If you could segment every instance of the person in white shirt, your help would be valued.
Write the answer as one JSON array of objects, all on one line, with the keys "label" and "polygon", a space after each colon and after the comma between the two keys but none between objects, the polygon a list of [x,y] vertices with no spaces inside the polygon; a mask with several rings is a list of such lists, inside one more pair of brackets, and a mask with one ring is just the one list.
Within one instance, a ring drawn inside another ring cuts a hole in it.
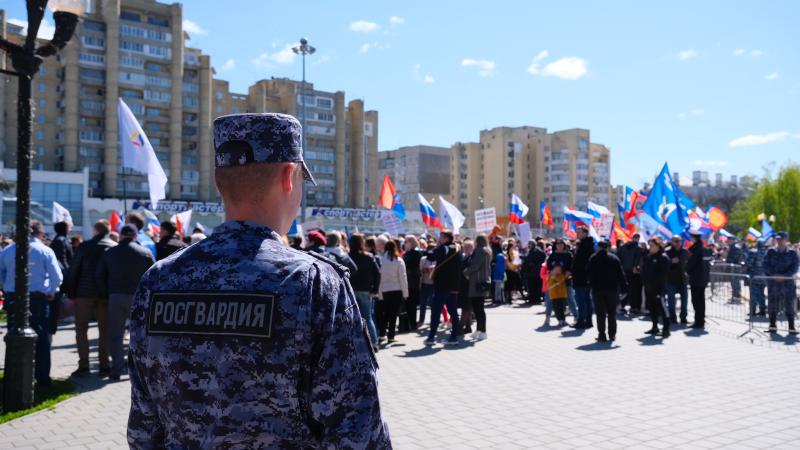
[{"label": "person in white shirt", "polygon": [[395,342],[395,334],[398,315],[401,305],[408,296],[408,287],[405,263],[400,256],[395,241],[389,240],[384,244],[384,252],[379,256],[381,277],[380,282],[380,300],[383,304],[378,326],[380,336],[386,335],[390,344]]}]

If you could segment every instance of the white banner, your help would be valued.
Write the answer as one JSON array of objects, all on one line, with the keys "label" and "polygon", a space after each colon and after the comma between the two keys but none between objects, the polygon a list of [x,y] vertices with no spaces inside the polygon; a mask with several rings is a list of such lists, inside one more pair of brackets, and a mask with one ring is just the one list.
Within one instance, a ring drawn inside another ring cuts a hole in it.
[{"label": "white banner", "polygon": [[493,206],[492,208],[481,209],[475,211],[475,228],[477,233],[486,233],[491,232],[494,227],[497,223],[496,216],[496,210]]},{"label": "white banner", "polygon": [[531,227],[529,222],[525,222],[517,225],[517,231],[520,243],[519,248],[526,248],[529,242],[533,239],[532,234]]},{"label": "white banner", "polygon": [[596,231],[599,236],[606,238],[610,237],[613,227],[615,216],[614,214],[602,214],[600,218],[596,218],[592,219],[592,225]]},{"label": "white banner", "polygon": [[385,211],[382,218],[384,223],[385,228],[388,233],[393,236],[400,236],[405,235],[405,229],[401,220],[396,217],[395,214],[390,211]]}]

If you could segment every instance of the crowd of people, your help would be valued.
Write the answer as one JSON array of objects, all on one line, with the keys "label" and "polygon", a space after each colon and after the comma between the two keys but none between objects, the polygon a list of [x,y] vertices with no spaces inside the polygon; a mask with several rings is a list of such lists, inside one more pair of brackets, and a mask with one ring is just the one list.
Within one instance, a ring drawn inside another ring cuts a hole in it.
[{"label": "crowd of people", "polygon": [[[794,322],[796,298],[793,276],[798,272],[798,252],[789,244],[786,233],[777,233],[773,247],[761,239],[749,247],[733,238],[721,245],[707,245],[697,233],[688,244],[677,235],[667,242],[656,236],[644,244],[637,233],[629,243],[593,239],[586,228],[578,227],[575,240],[539,238],[523,244],[514,236],[502,237],[498,226],[491,234],[464,238],[444,229],[436,238],[429,234],[403,236],[351,234],[335,231],[314,230],[286,241],[293,248],[318,254],[347,269],[354,294],[374,350],[394,343],[398,333],[423,331],[425,346],[435,345],[438,332],[450,330],[444,345],[453,345],[468,335],[477,342],[488,338],[486,306],[518,303],[545,305],[544,328],[568,326],[567,315],[572,315],[574,328],[597,328],[597,342],[615,341],[617,334],[617,316],[649,315],[652,324],[646,333],[667,339],[675,326],[705,327],[705,297],[712,263],[725,263],[731,272],[748,275],[752,316],[769,316],[770,331],[775,331],[778,313],[785,311],[790,333],[797,333]],[[83,242],[79,236],[70,236],[71,226],[65,222],[56,223],[50,240],[40,222],[31,222],[30,322],[37,335],[35,377],[39,385],[50,384],[50,337],[56,333],[58,319],[74,312],[78,360],[74,376],[89,374],[88,323],[96,319],[99,331],[98,354],[99,374],[117,381],[126,369],[123,341],[132,298],[141,277],[153,263],[205,238],[204,229],[196,227],[190,235],[181,236],[172,222],[164,221],[157,236],[147,232],[143,215],[131,211],[119,233],[103,219],[93,225],[94,237]],[[4,305],[10,324],[14,323],[14,243],[2,238],[3,248],[0,258],[0,279],[3,283]],[[732,297],[741,297],[741,282],[732,277]],[[693,323],[689,324],[689,299],[692,303]]]},{"label": "crowd of people", "polygon": [[[126,370],[125,355],[123,342],[132,298],[142,276],[154,263],[206,237],[202,227],[195,228],[191,235],[183,237],[178,234],[175,224],[168,221],[161,222],[159,234],[148,233],[144,216],[138,212],[130,212],[120,230],[112,230],[108,221],[100,220],[93,225],[93,237],[84,241],[77,235],[70,236],[71,225],[65,221],[54,224],[52,237],[48,239],[44,225],[39,221],[32,221],[30,226],[29,281],[30,303],[29,314],[30,326],[37,334],[34,375],[38,386],[50,385],[50,355],[52,336],[56,333],[59,319],[66,315],[75,315],[75,336],[78,353],[77,367],[72,375],[81,376],[90,374],[88,332],[90,321],[96,321],[99,333],[98,347],[99,375],[117,381]],[[15,314],[15,242],[2,238],[3,247],[0,256],[0,277],[3,305],[9,326],[18,326]]]}]

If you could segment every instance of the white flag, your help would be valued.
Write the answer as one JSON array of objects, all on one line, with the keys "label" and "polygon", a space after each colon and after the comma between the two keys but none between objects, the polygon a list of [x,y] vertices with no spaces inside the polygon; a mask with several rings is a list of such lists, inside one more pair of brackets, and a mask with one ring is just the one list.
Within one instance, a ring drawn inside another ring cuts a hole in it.
[{"label": "white flag", "polygon": [[69,211],[64,207],[58,203],[54,201],[52,208],[52,219],[53,223],[66,222],[71,225],[73,224],[73,220]]},{"label": "white flag", "polygon": [[184,236],[190,231],[190,225],[192,214],[192,208],[187,210],[176,214],[171,217],[170,221],[175,223],[178,233]]},{"label": "white flag", "polygon": [[135,117],[123,100],[118,98],[118,117],[120,146],[122,158],[122,166],[147,174],[150,194],[151,206],[155,210],[158,200],[165,199],[165,186],[167,182],[167,177],[159,162],[152,145]]},{"label": "white flag", "polygon": [[442,211],[442,217],[443,223],[446,228],[451,228],[454,234],[459,234],[460,228],[465,224],[465,216],[453,205],[448,202],[440,195],[439,199]]}]

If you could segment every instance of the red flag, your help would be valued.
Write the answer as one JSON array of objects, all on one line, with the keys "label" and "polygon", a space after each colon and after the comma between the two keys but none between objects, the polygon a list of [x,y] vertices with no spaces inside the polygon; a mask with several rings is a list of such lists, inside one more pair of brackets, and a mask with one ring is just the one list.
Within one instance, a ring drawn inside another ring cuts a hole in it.
[{"label": "red flag", "polygon": [[394,199],[396,192],[396,190],[389,177],[388,174],[384,174],[383,182],[380,194],[378,200],[377,204],[387,209],[392,209],[394,205]]},{"label": "red flag", "polygon": [[630,206],[624,217],[624,220],[627,221],[634,217],[636,217],[647,199],[647,196],[644,195],[637,191],[634,191],[631,197]]},{"label": "red flag", "polygon": [[109,218],[109,224],[112,231],[120,232],[123,222],[123,221],[119,212],[115,210],[113,210]]}]

